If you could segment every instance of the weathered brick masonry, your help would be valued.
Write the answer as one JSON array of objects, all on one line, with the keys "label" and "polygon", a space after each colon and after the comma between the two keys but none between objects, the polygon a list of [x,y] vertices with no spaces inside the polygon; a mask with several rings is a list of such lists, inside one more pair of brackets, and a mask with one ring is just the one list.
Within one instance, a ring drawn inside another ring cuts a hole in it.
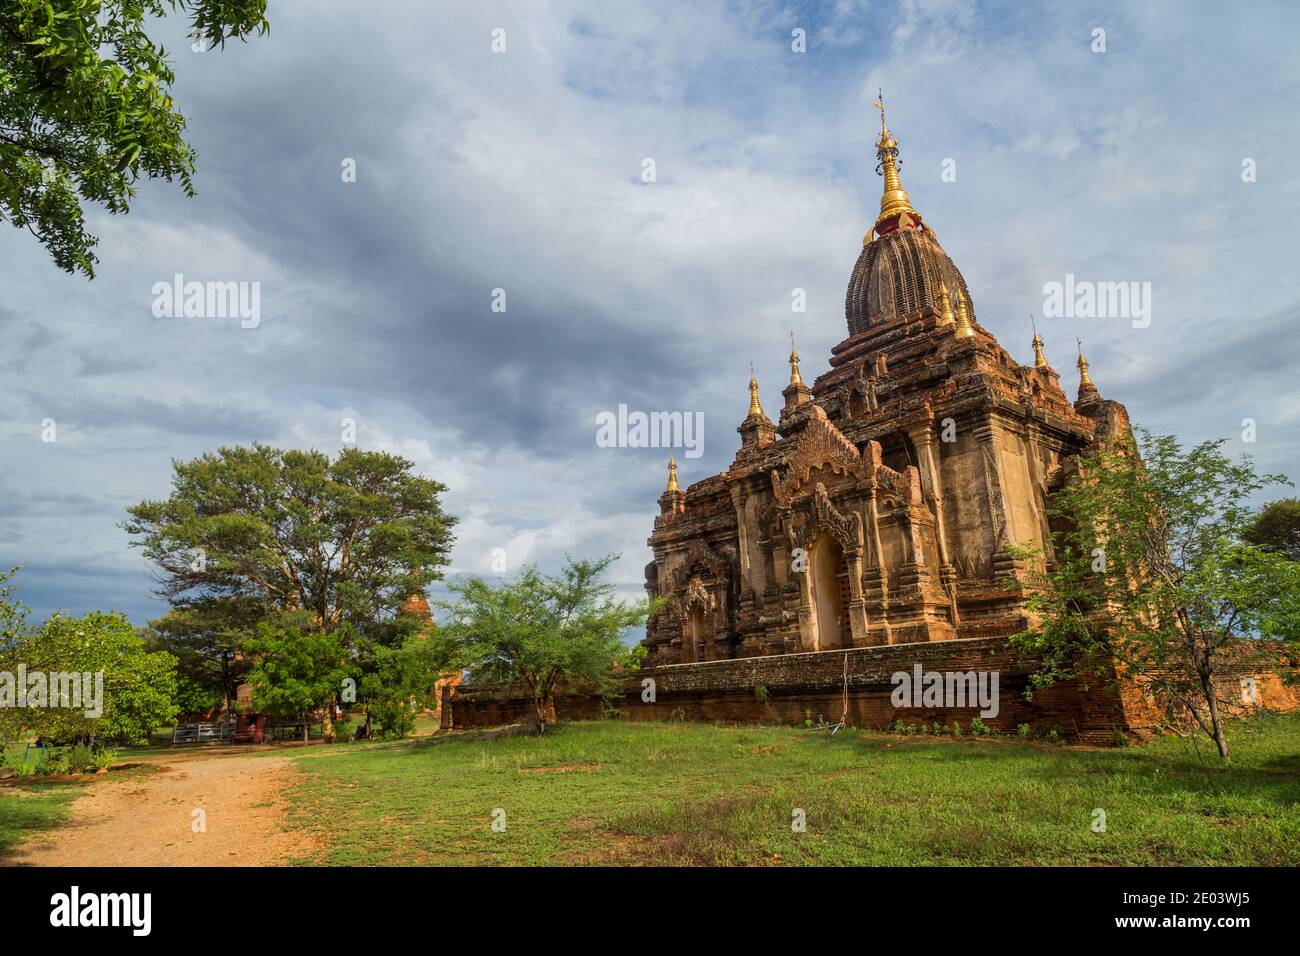
[{"label": "weathered brick masonry", "polygon": [[[1158,715],[1137,686],[1101,680],[1084,687],[1075,682],[1064,683],[1036,694],[1031,704],[1023,698],[1031,668],[1000,638],[858,648],[646,668],[626,683],[614,703],[626,720],[665,720],[673,718],[801,725],[806,719],[838,721],[844,711],[844,664],[848,662],[848,722],[851,726],[884,729],[900,719],[906,724],[959,722],[965,730],[981,708],[894,708],[892,675],[920,664],[923,672],[998,672],[998,715],[981,718],[993,730],[1011,732],[1026,723],[1036,735],[1055,730],[1068,740],[1105,745],[1115,743],[1118,733],[1146,735],[1159,724]],[[521,689],[470,686],[444,689],[442,729],[464,729],[508,724],[529,718],[531,701]],[[1223,676],[1225,681],[1237,683],[1253,675],[1258,706],[1287,711],[1298,708],[1297,687],[1286,684],[1275,674],[1261,673],[1242,663]],[[603,716],[603,703],[595,694],[559,694],[555,706],[559,719],[591,719]],[[655,680],[655,702],[643,702],[643,679]]]}]

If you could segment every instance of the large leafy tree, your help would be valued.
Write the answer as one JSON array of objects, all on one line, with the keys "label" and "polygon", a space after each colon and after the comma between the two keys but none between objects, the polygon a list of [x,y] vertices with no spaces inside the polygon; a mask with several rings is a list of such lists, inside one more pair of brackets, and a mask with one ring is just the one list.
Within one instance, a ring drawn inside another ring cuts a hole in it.
[{"label": "large leafy tree", "polygon": [[346,623],[360,630],[393,613],[407,596],[440,577],[449,555],[455,518],[443,512],[438,498],[446,486],[413,473],[411,461],[391,454],[346,448],[334,460],[318,451],[281,450],[257,444],[250,447],[227,447],[188,462],[174,462],[173,493],[166,499],[145,501],[130,508],[124,527],[158,571],[159,595],[181,607],[248,614],[244,601],[256,601],[267,614],[303,611],[310,617],[309,630],[332,631]]},{"label": "large leafy tree", "polygon": [[225,448],[188,462],[174,462],[173,491],[167,499],[145,501],[131,508],[124,527],[156,568],[160,595],[173,604],[173,611],[154,625],[176,648],[206,652],[212,668],[228,680],[248,637],[263,623],[281,626],[289,616],[298,632],[341,633],[345,651],[388,629],[403,599],[440,577],[449,557],[455,518],[442,511],[439,497],[446,486],[413,473],[413,463],[396,455],[348,448],[333,459],[317,451],[283,450],[256,445]]},{"label": "large leafy tree", "polygon": [[[308,740],[310,714],[318,708],[331,706],[341,682],[346,675],[343,633],[305,630],[299,625],[285,620],[277,623],[268,621],[261,624],[255,637],[249,640],[248,649],[254,662],[249,674],[255,709],[279,718],[301,719],[304,743]],[[328,718],[325,723],[327,737],[331,734]]]},{"label": "large leafy tree", "polygon": [[1142,681],[1155,698],[1189,718],[1211,738],[1225,761],[1229,754],[1223,717],[1241,703],[1240,688],[1228,694],[1226,665],[1243,652],[1255,657],[1271,641],[1294,640],[1300,620],[1300,564],[1247,543],[1244,537],[1253,516],[1248,500],[1262,488],[1286,480],[1282,475],[1259,475],[1248,457],[1234,462],[1222,452],[1223,441],[1208,441],[1185,451],[1175,438],[1142,432],[1140,449],[1130,440],[1098,452],[1081,462],[1079,473],[1058,495],[1053,510],[1064,528],[1053,536],[1054,554],[1046,569],[1051,586],[1029,600],[1039,623],[1015,640],[1042,661],[1032,685],[1040,688],[1059,680],[1117,669]]},{"label": "large leafy tree", "polygon": [[547,576],[530,565],[512,580],[495,587],[476,576],[449,585],[456,599],[439,603],[449,612],[449,619],[430,640],[443,648],[450,666],[468,668],[475,681],[526,686],[532,700],[535,721],[541,734],[555,718],[554,695],[559,684],[587,685],[601,691],[618,678],[617,664],[627,656],[621,637],[628,629],[643,624],[652,607],[648,601],[624,602],[613,599],[613,586],[601,579],[618,555],[609,555],[594,561],[568,561],[558,576]]},{"label": "large leafy tree", "polygon": [[[89,686],[81,681],[82,706],[55,706],[48,690],[41,707],[0,706],[0,738],[36,737],[61,744],[77,740],[146,743],[154,731],[169,724],[176,715],[176,658],[164,652],[148,652],[132,625],[122,615],[92,612],[78,619],[55,613],[40,629],[16,628],[0,648],[0,671],[16,676],[21,663],[26,675],[41,674],[49,688],[54,673],[92,675]],[[100,713],[87,713],[96,674],[103,678]]]},{"label": "large leafy tree", "polygon": [[401,737],[407,724],[413,724],[412,703],[425,707],[436,705],[434,691],[448,664],[448,656],[439,642],[431,639],[432,622],[426,624],[414,615],[402,614],[395,619],[371,630],[359,642],[348,672],[357,680],[357,701],[364,711],[366,735],[370,737],[372,718],[378,719],[380,735]]},{"label": "large leafy tree", "polygon": [[183,603],[152,623],[145,634],[146,644],[152,649],[166,650],[178,658],[178,702],[183,713],[199,713],[232,706],[236,699],[239,685],[245,680],[250,663],[243,653],[243,644],[246,638],[267,615],[261,603],[251,598],[215,598],[205,597]]},{"label": "large leafy tree", "polygon": [[1286,498],[1267,504],[1251,522],[1244,533],[1245,540],[1266,550],[1281,554],[1295,561],[1300,561],[1300,499]]},{"label": "large leafy tree", "polygon": [[7,0],[0,8],[0,220],[33,232],[62,270],[94,276],[96,238],[86,230],[82,202],[101,205],[111,213],[126,213],[140,178],[177,179],[188,196],[194,193],[195,152],[184,137],[186,123],[170,92],[174,77],[165,49],[147,33],[148,21],[180,9],[188,15],[191,36],[209,48],[267,31],[266,0]]}]

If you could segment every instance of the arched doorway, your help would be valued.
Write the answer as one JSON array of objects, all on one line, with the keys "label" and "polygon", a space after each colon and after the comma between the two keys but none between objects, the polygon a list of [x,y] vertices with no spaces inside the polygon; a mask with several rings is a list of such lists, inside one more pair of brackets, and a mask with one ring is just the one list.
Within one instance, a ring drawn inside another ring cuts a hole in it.
[{"label": "arched doorway", "polygon": [[812,550],[810,565],[812,576],[812,596],[815,612],[818,651],[845,646],[845,631],[847,620],[847,604],[842,590],[845,582],[843,552],[841,546],[831,534],[822,534]]}]

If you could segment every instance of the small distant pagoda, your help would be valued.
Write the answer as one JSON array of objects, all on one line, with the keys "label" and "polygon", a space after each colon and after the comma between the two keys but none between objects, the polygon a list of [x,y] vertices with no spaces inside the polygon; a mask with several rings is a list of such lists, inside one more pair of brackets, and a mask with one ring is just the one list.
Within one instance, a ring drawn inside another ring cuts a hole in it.
[{"label": "small distant pagoda", "polygon": [[844,301],[848,336],[832,349],[829,370],[805,385],[793,339],[783,406],[775,423],[765,414],[751,369],[748,413],[738,428],[741,444],[729,469],[680,489],[674,459],[649,543],[655,558],[646,568],[646,591],[669,600],[647,626],[648,666],[854,647],[1009,635],[1026,627],[1025,597],[1043,582],[1042,571],[1018,556],[1025,547],[1051,554],[1049,503],[1083,453],[1131,430],[1124,406],[1100,397],[1079,344],[1079,390],[1074,403],[1065,394],[1034,326],[1032,365],[1020,365],[981,324],[966,281],[901,187],[898,143],[886,124],[882,98],[876,169],[884,185],[879,211],[851,273]]},{"label": "small distant pagoda", "polygon": [[[432,615],[431,609],[423,590],[418,590],[409,595],[399,610],[399,615],[410,616],[416,619],[420,633],[427,634],[436,628],[437,624]],[[435,721],[441,725],[443,692],[444,687],[454,687],[460,684],[463,678],[463,671],[442,672],[433,689],[434,702],[433,714]]]}]

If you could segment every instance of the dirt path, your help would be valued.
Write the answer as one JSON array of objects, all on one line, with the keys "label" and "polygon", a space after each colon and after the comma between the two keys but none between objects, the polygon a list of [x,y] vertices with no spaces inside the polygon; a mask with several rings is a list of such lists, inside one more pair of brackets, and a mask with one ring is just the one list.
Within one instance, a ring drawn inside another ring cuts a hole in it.
[{"label": "dirt path", "polygon": [[[163,755],[156,762],[164,768],[155,775],[114,781],[111,774],[93,784],[72,806],[70,819],[57,829],[42,833],[14,850],[4,861],[10,865],[77,866],[250,866],[278,864],[313,847],[309,836],[291,832],[285,821],[285,788],[300,777],[294,761],[283,756],[248,757],[198,751]],[[205,811],[206,832],[193,832],[196,808]]]}]

